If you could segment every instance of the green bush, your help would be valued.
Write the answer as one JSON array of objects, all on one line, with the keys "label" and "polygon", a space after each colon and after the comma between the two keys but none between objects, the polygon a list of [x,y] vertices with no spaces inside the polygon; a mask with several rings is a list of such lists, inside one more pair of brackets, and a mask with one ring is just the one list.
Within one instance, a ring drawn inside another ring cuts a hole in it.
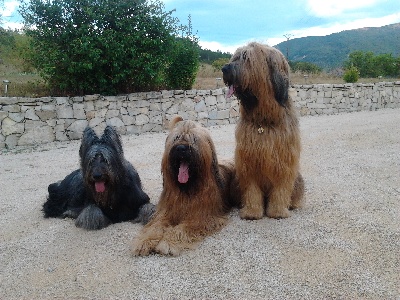
[{"label": "green bush", "polygon": [[198,51],[197,42],[193,41],[188,37],[186,38],[177,38],[171,56],[170,55],[171,61],[166,72],[166,83],[168,89],[191,89],[195,81],[197,72],[199,67]]},{"label": "green bush", "polygon": [[289,63],[290,67],[293,72],[300,72],[308,74],[319,74],[322,72],[322,68],[317,65],[314,64],[309,62],[296,62],[290,61]]},{"label": "green bush", "polygon": [[350,66],[345,72],[343,76],[343,80],[347,83],[354,83],[358,81],[359,77],[359,72],[357,68],[353,66]]},{"label": "green bush", "polygon": [[[98,93],[111,95],[121,93],[155,90],[165,88],[170,84],[177,88],[187,88],[192,80],[191,75],[183,68],[184,59],[192,59],[193,50],[188,46],[184,39],[178,39],[178,20],[171,16],[172,12],[164,12],[164,6],[160,0],[94,0],[29,0],[22,5],[20,11],[27,29],[27,34],[31,39],[33,49],[30,59],[34,65],[52,89],[54,94],[79,94]],[[189,62],[191,70],[195,69],[195,62]],[[179,77],[178,71],[182,71],[183,79]],[[176,74],[170,74],[173,68]]]},{"label": "green bush", "polygon": [[221,71],[222,67],[229,62],[230,58],[220,58],[216,59],[216,60],[212,62],[212,66],[215,72],[216,71]]},{"label": "green bush", "polygon": [[366,52],[360,51],[355,51],[349,54],[349,58],[343,64],[346,69],[352,66],[356,67],[359,71],[359,75],[363,78],[376,78],[380,76],[387,77],[396,77],[400,75],[400,57],[397,58],[392,56],[392,54],[380,54],[376,55],[370,51]]}]

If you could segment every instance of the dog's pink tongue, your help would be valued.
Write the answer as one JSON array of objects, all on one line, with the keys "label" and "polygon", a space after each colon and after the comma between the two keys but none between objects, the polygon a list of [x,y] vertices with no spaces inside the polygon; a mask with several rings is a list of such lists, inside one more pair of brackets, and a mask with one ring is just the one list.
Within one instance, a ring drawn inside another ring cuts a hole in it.
[{"label": "dog's pink tongue", "polygon": [[189,166],[185,163],[181,163],[180,167],[179,168],[178,181],[181,183],[187,183],[187,182],[189,179]]},{"label": "dog's pink tongue", "polygon": [[230,98],[233,94],[234,94],[235,90],[233,85],[230,85],[228,91],[226,95],[226,99]]},{"label": "dog's pink tongue", "polygon": [[95,182],[95,188],[96,192],[103,193],[105,190],[105,183],[101,181],[99,182]]}]

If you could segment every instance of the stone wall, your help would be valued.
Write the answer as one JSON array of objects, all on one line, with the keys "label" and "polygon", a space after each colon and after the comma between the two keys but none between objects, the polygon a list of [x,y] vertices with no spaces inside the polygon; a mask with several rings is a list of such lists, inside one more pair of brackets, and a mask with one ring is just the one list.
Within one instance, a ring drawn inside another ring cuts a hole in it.
[{"label": "stone wall", "polygon": [[113,125],[120,134],[137,134],[145,132],[158,132],[165,128],[168,120],[174,115],[179,114],[184,118],[198,121],[207,126],[235,123],[238,116],[238,102],[235,98],[225,99],[224,88],[215,90],[192,90],[184,91],[180,90],[131,94],[122,96],[109,96],[91,95],[80,97],[52,97],[36,98],[0,97],[0,148],[13,148],[17,146],[31,145],[56,141],[67,141],[81,138],[84,128],[89,125],[99,134],[103,132],[106,125]]},{"label": "stone wall", "polygon": [[[0,97],[0,148],[13,148],[17,146],[32,145],[56,141],[63,141],[80,139],[84,128],[89,125],[98,133],[102,132],[106,125],[112,125],[122,134],[138,134],[146,132],[157,132],[163,130],[167,122],[173,115],[178,114],[184,118],[197,121],[206,126],[221,125],[233,123],[237,121],[239,109],[237,98],[225,99],[226,88],[213,90],[192,90],[184,91],[180,90],[142,93],[137,93],[121,96],[109,96],[91,95],[80,97],[54,97],[34,98]],[[400,82],[386,82],[374,84],[306,85],[296,85],[291,88],[290,93],[301,115],[331,114],[364,110],[375,110],[383,108],[395,108],[400,107]]]},{"label": "stone wall", "polygon": [[301,115],[333,114],[345,112],[351,112],[365,110],[375,110],[383,108],[396,108],[400,107],[400,81],[396,82],[385,82],[366,84],[331,84],[309,85],[294,85],[291,94]]}]

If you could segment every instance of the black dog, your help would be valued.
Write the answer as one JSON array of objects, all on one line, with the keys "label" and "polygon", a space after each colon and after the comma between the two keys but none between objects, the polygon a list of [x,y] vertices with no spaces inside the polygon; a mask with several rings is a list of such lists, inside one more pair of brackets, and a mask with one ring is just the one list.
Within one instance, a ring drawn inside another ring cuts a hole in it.
[{"label": "black dog", "polygon": [[76,219],[75,225],[89,230],[100,229],[114,223],[132,220],[146,224],[154,213],[154,205],[150,203],[148,195],[143,191],[140,178],[136,170],[124,157],[120,136],[111,126],[107,126],[99,139],[91,127],[87,127],[84,132],[79,152],[81,168],[66,176],[64,180],[49,185],[48,189],[49,195],[42,209],[45,217],[68,217]]}]

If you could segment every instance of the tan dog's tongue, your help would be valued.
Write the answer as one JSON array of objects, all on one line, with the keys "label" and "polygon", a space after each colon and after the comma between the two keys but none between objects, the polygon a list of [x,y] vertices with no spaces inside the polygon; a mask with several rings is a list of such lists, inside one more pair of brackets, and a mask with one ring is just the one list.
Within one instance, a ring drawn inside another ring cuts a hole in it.
[{"label": "tan dog's tongue", "polygon": [[187,182],[189,179],[189,166],[185,163],[182,162],[180,165],[179,169],[178,180],[181,183],[187,183]]},{"label": "tan dog's tongue", "polygon": [[95,188],[96,192],[103,193],[105,190],[105,182],[95,182]]},{"label": "tan dog's tongue", "polygon": [[234,93],[235,91],[235,89],[233,85],[230,85],[228,91],[226,95],[226,99],[230,98]]}]

